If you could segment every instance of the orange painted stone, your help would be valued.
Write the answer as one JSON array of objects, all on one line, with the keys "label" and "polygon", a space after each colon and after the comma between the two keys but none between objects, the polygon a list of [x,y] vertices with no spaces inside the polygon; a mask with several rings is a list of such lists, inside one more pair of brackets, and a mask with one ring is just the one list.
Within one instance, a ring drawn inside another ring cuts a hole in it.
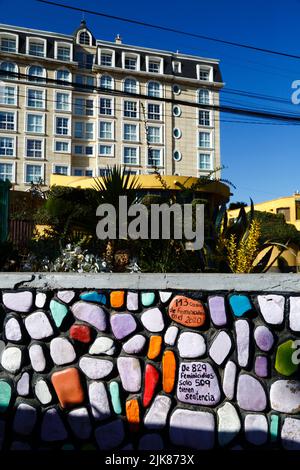
[{"label": "orange painted stone", "polygon": [[175,356],[173,352],[169,350],[166,350],[163,356],[162,363],[163,385],[163,390],[167,393],[171,393],[174,387],[175,382],[176,366],[176,361]]},{"label": "orange painted stone", "polygon": [[59,400],[60,404],[62,408],[68,408],[83,403],[85,398],[84,393],[82,386],[78,369],[77,370],[75,367],[61,370],[52,374],[51,380]]},{"label": "orange painted stone", "polygon": [[152,360],[158,357],[161,351],[162,343],[162,338],[163,337],[154,335],[150,337],[150,339],[148,351],[148,358]]},{"label": "orange painted stone", "polygon": [[146,407],[150,404],[154,395],[155,390],[158,384],[159,378],[160,375],[158,371],[153,365],[149,364],[147,364],[145,370],[144,394],[143,397],[143,406]]},{"label": "orange painted stone", "polygon": [[190,327],[198,327],[203,325],[205,321],[206,315],[205,310],[203,305],[200,301],[196,300],[183,296],[175,296],[172,300],[169,306],[168,312],[171,319],[176,322],[185,326]]},{"label": "orange painted stone", "polygon": [[110,294],[110,301],[111,307],[116,308],[121,308],[124,304],[124,291],[112,291]]},{"label": "orange painted stone", "polygon": [[126,415],[128,423],[129,423],[130,431],[136,432],[139,428],[140,419],[140,415],[139,404],[137,399],[131,399],[126,402]]}]

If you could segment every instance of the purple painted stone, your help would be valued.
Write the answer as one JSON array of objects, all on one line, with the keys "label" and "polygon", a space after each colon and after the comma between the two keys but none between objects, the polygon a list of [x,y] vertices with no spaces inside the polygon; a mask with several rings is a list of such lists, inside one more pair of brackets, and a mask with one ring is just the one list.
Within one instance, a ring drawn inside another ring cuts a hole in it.
[{"label": "purple painted stone", "polygon": [[267,403],[266,394],[264,389],[259,381],[255,378],[248,374],[244,374],[239,376],[237,389],[237,400],[238,404],[243,410],[250,411],[264,411],[266,407]]},{"label": "purple painted stone", "polygon": [[129,314],[122,313],[120,314],[116,314],[112,315],[110,321],[112,330],[114,335],[117,339],[121,339],[127,336],[131,333],[135,331],[137,327],[136,322],[133,316]]},{"label": "purple painted stone", "polygon": [[254,336],[255,340],[258,347],[263,351],[267,352],[272,348],[274,341],[274,337],[271,331],[265,326],[259,326],[255,329]]},{"label": "purple painted stone", "polygon": [[212,366],[206,362],[181,362],[179,369],[177,391],[177,397],[180,402],[208,406],[216,405],[220,400],[221,393],[220,392],[219,381]]},{"label": "purple painted stone", "polygon": [[255,373],[258,377],[262,377],[264,378],[268,376],[268,364],[267,357],[263,356],[257,356],[255,362]]},{"label": "purple painted stone", "polygon": [[213,322],[215,326],[222,326],[226,325],[227,321],[226,311],[225,306],[224,297],[222,296],[211,296],[208,300],[209,309],[212,321]]}]

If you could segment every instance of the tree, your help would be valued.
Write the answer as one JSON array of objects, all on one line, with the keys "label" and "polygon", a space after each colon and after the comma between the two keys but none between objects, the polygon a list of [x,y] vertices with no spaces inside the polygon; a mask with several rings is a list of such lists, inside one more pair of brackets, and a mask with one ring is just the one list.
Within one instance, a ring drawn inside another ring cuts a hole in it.
[{"label": "tree", "polygon": [[233,210],[240,209],[242,207],[247,207],[247,203],[240,201],[236,201],[238,202],[234,202],[230,203],[229,208],[229,210]]}]

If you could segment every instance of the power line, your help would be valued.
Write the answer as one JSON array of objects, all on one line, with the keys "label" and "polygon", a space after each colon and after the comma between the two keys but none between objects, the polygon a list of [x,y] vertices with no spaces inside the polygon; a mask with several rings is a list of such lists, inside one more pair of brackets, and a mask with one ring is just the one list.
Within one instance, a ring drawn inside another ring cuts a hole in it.
[{"label": "power line", "polygon": [[300,56],[288,53],[254,46],[242,43],[219,39],[219,38],[207,36],[180,30],[173,28],[154,24],[122,17],[86,9],[63,4],[47,0],[35,0],[39,2],[47,4],[52,6],[56,6],[68,9],[86,13],[111,19],[150,28],[187,36],[219,43],[225,44],[230,46],[242,48],[264,53],[296,59],[300,60]]}]

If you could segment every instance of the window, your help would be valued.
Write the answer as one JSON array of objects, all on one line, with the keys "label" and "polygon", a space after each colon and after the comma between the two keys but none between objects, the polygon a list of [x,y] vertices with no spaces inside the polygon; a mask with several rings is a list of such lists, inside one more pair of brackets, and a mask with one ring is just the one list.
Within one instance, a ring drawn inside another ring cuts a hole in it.
[{"label": "window", "polygon": [[64,141],[56,140],[55,143],[55,147],[54,145],[55,152],[69,153],[70,147],[70,143],[68,141]]},{"label": "window", "polygon": [[18,68],[16,64],[11,62],[2,62],[0,66],[0,76],[2,79],[6,79],[13,80],[17,79]]},{"label": "window", "polygon": [[147,165],[152,166],[162,166],[162,150],[160,149],[148,149],[148,161]]},{"label": "window", "polygon": [[56,117],[55,120],[55,134],[58,135],[69,135],[70,133],[70,119],[66,117]]},{"label": "window", "polygon": [[173,131],[173,137],[177,139],[179,139],[181,137],[182,133],[180,129],[178,128],[174,128]]},{"label": "window", "polygon": [[123,152],[123,163],[125,164],[134,165],[138,165],[138,151],[137,147],[124,147]]},{"label": "window", "polygon": [[150,81],[148,84],[148,96],[155,97],[161,97],[161,90],[162,88],[160,83],[158,82]]},{"label": "window", "polygon": [[46,40],[31,38],[27,38],[27,53],[30,55],[40,57],[45,57],[46,53]]},{"label": "window", "polygon": [[88,54],[84,52],[76,52],[75,55],[75,61],[79,62],[78,63],[78,67],[82,69],[92,69],[94,62],[94,58],[95,58],[94,54]]},{"label": "window", "polygon": [[109,157],[113,156],[113,145],[104,145],[100,144],[99,147],[99,156],[104,156]]},{"label": "window", "polygon": [[[93,89],[94,85],[94,79],[93,77],[89,75],[85,75],[77,74],[75,77],[76,88],[83,88],[85,91],[87,87],[91,89]],[[81,84],[82,86],[82,87],[80,86]]]},{"label": "window", "polygon": [[13,112],[0,111],[0,129],[3,130],[8,130],[15,131],[16,129],[16,122],[15,113]]},{"label": "window", "polygon": [[182,159],[182,156],[180,151],[176,150],[174,150],[173,155],[173,157],[174,161],[178,162],[179,161]]},{"label": "window", "polygon": [[74,133],[74,137],[78,139],[91,140],[95,139],[94,138],[94,123],[78,121],[75,122]]},{"label": "window", "polygon": [[39,183],[42,179],[43,181],[43,169],[42,165],[38,165],[28,164],[25,167],[25,183]]},{"label": "window", "polygon": [[161,109],[160,104],[158,104],[148,103],[148,119],[153,120],[160,120],[161,118]]},{"label": "window", "polygon": [[53,172],[54,174],[58,174],[67,176],[69,172],[69,170],[68,166],[64,165],[54,165],[53,168]]},{"label": "window", "polygon": [[152,58],[146,57],[146,66],[147,72],[154,73],[163,73],[162,66],[163,60],[160,58]]},{"label": "window", "polygon": [[39,159],[43,158],[43,141],[39,139],[27,139],[26,142],[26,157]]},{"label": "window", "polygon": [[31,89],[27,89],[27,106],[33,108],[41,109],[45,108],[44,90]]},{"label": "window", "polygon": [[14,180],[14,167],[12,163],[0,163],[0,180],[3,181],[8,180],[11,182],[15,181]]},{"label": "window", "polygon": [[90,46],[91,44],[91,36],[89,32],[87,31],[83,31],[79,33],[79,37],[78,40],[79,44],[84,45]]},{"label": "window", "polygon": [[100,88],[107,89],[113,90],[113,80],[111,76],[107,75],[103,75],[100,80]]},{"label": "window", "polygon": [[125,100],[124,103],[124,117],[129,118],[136,118],[138,117],[137,104],[139,104],[135,101],[129,101]]},{"label": "window", "polygon": [[69,70],[65,69],[60,69],[56,71],[56,77],[57,81],[62,82],[61,84],[64,84],[64,82],[71,82],[71,74]]},{"label": "window", "polygon": [[173,61],[172,63],[173,73],[176,74],[180,74],[182,70],[181,66],[181,62]]},{"label": "window", "polygon": [[209,126],[211,125],[210,120],[210,111],[203,110],[199,110],[199,125],[204,126]]},{"label": "window", "polygon": [[173,85],[173,92],[175,95],[179,95],[181,93],[181,89],[179,85]]},{"label": "window", "polygon": [[298,200],[295,201],[296,216],[296,220],[300,220],[300,201]]},{"label": "window", "polygon": [[199,90],[198,91],[198,103],[201,104],[209,105],[210,103],[210,95],[209,90],[205,89],[201,89]]},{"label": "window", "polygon": [[138,57],[133,55],[123,55],[123,68],[124,68],[128,70],[138,70]]},{"label": "window", "polygon": [[211,155],[209,154],[204,153],[200,153],[199,156],[199,169],[202,170],[211,170],[212,166],[211,163]]},{"label": "window", "polygon": [[11,137],[2,137],[1,135],[0,140],[0,156],[15,156],[15,139]]},{"label": "window", "polygon": [[57,47],[56,56],[57,60],[66,61],[70,61],[71,59],[71,47],[67,45],[63,46],[64,45],[57,45]]},{"label": "window", "polygon": [[109,169],[105,168],[98,168],[98,174],[100,177],[108,175],[109,171]]},{"label": "window", "polygon": [[199,147],[210,148],[211,146],[211,136],[209,132],[199,132]]},{"label": "window", "polygon": [[74,114],[78,115],[89,116],[93,116],[93,108],[94,102],[93,104],[93,99],[75,98],[74,109]]},{"label": "window", "polygon": [[114,53],[111,51],[100,50],[100,65],[102,66],[113,67],[114,65]]},{"label": "window", "polygon": [[202,66],[204,65],[197,65],[197,75],[199,80],[204,81],[213,81],[213,71],[212,67]]},{"label": "window", "polygon": [[46,75],[46,71],[43,67],[39,66],[30,66],[28,70],[28,77],[29,81],[40,82],[44,82],[45,80]]},{"label": "window", "polygon": [[27,118],[26,122],[27,126],[26,127],[26,131],[32,133],[44,133],[44,116],[39,114],[27,114]]},{"label": "window", "polygon": [[9,35],[8,34],[4,36],[2,35],[0,39],[0,48],[1,52],[17,53],[17,36]]},{"label": "window", "polygon": [[93,175],[93,171],[92,169],[88,169],[76,168],[73,171],[73,175],[76,176],[83,176],[92,177]]},{"label": "window", "polygon": [[113,115],[113,100],[110,98],[100,98],[100,102],[99,113],[103,115]]},{"label": "window", "polygon": [[82,155],[91,156],[95,153],[94,152],[93,146],[87,146],[79,145],[75,145],[74,148],[74,153],[77,155]]},{"label": "window", "polygon": [[0,104],[7,105],[16,105],[17,103],[17,90],[15,86],[0,86]]},{"label": "window", "polygon": [[112,122],[104,121],[100,121],[99,124],[99,138],[102,139],[106,140],[109,139],[113,139],[113,124]]},{"label": "window", "polygon": [[180,106],[174,106],[173,109],[173,114],[175,117],[179,117],[181,114],[181,110]]},{"label": "window", "polygon": [[124,81],[124,91],[127,93],[136,94],[138,93],[138,89],[137,82],[134,78],[126,78]]},{"label": "window", "polygon": [[124,124],[124,126],[123,139],[129,141],[137,141],[138,139],[138,126],[135,124]]},{"label": "window", "polygon": [[283,214],[284,216],[285,221],[288,222],[290,221],[290,208],[288,207],[283,207],[281,208],[277,208],[276,211],[277,214]]},{"label": "window", "polygon": [[147,129],[147,139],[149,143],[161,143],[161,127],[148,126]]},{"label": "window", "polygon": [[70,111],[71,109],[71,95],[68,93],[61,92],[57,92],[56,95],[56,105],[55,109],[59,111]]}]

